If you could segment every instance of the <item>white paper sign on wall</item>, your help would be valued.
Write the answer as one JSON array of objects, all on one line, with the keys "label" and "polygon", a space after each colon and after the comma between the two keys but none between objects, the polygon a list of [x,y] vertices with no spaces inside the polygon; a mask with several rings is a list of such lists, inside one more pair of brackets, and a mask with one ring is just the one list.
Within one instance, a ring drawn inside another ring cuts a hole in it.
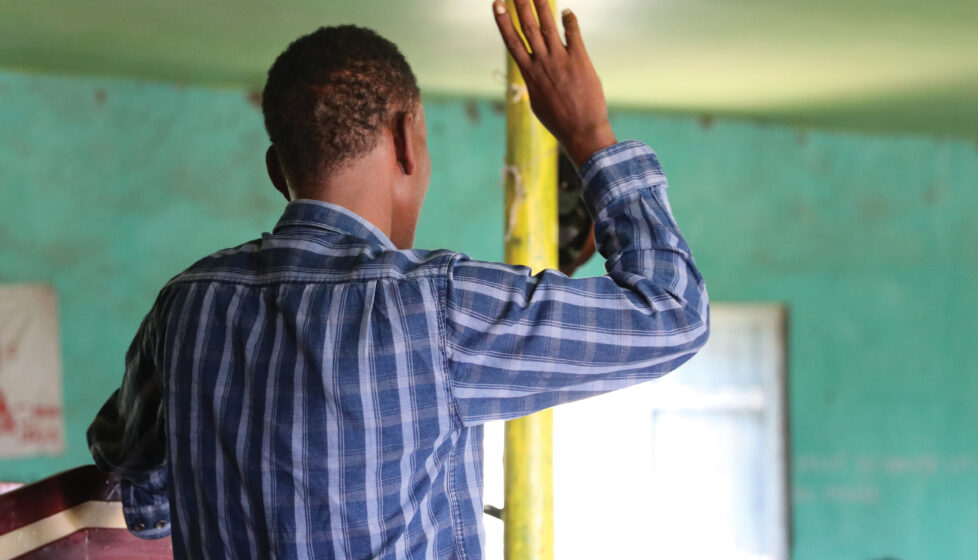
[{"label": "white paper sign on wall", "polygon": [[62,369],[57,314],[57,297],[53,287],[42,284],[0,284],[0,458],[64,453],[64,424],[62,400]]}]

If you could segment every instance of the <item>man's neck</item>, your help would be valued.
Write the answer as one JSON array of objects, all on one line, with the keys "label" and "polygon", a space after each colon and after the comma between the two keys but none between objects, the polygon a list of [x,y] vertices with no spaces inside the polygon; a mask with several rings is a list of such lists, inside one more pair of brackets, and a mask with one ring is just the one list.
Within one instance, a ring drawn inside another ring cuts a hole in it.
[{"label": "man's neck", "polygon": [[385,158],[382,150],[377,149],[345,165],[331,173],[330,177],[315,185],[305,187],[299,191],[293,193],[293,197],[317,200],[341,206],[359,215],[384,233],[388,238],[392,238],[393,213],[392,184],[399,178],[387,168],[390,160]]}]

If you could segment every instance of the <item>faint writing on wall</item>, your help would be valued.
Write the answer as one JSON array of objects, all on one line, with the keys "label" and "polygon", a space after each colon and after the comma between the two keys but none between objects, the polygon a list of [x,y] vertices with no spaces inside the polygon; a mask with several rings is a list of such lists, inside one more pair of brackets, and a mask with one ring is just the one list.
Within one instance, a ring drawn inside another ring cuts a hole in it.
[{"label": "faint writing on wall", "polygon": [[792,497],[795,504],[804,504],[817,502],[839,504],[874,506],[886,498],[885,493],[896,488],[904,489],[910,484],[925,486],[934,484],[939,480],[957,477],[973,477],[978,471],[978,457],[972,452],[962,451],[953,453],[887,454],[878,455],[865,453],[853,455],[838,453],[828,455],[812,454],[800,455],[795,459],[794,470],[796,475],[806,480],[794,486]]},{"label": "faint writing on wall", "polygon": [[896,454],[860,454],[852,456],[842,453],[828,455],[810,454],[797,456],[794,463],[794,470],[800,474],[819,474],[874,475],[895,477],[900,476],[926,477],[944,474],[963,474],[978,471],[978,456],[965,450],[957,453],[924,453],[904,455]]},{"label": "faint writing on wall", "polygon": [[64,424],[62,406],[60,341],[58,331],[56,294],[51,286],[36,284],[16,284],[12,285],[0,285],[0,458],[45,454],[56,454],[64,451]]}]

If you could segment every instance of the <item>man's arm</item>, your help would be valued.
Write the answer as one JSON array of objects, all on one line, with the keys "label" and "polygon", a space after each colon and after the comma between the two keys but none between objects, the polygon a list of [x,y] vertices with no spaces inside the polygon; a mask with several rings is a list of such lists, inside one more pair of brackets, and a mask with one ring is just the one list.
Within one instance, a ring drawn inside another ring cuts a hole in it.
[{"label": "man's arm", "polygon": [[525,76],[534,111],[580,167],[585,202],[594,219],[597,248],[606,261],[607,277],[572,279],[550,269],[533,276],[526,267],[472,261],[460,255],[449,266],[446,320],[447,348],[452,393],[462,422],[467,425],[521,416],[559,404],[628,386],[663,375],[689,359],[708,339],[708,295],[689,249],[671,213],[666,193],[667,181],[652,150],[638,142],[617,143],[610,129],[600,84],[583,47],[575,18],[565,11],[566,47],[559,40],[546,0],[536,0],[541,19],[539,28],[529,22],[534,21],[528,0],[515,2],[532,52],[527,51],[499,1],[493,6],[500,32]]},{"label": "man's arm", "polygon": [[462,423],[469,425],[526,415],[555,405],[626,387],[663,375],[681,365],[705,344],[708,336],[708,296],[685,241],[671,215],[666,194],[666,180],[651,149],[639,142],[623,142],[600,151],[582,167],[585,199],[596,220],[596,235],[599,252],[606,258],[607,277],[573,279],[551,269],[532,276],[526,267],[472,261],[460,255],[450,266],[446,312],[447,352],[452,394]]},{"label": "man's arm", "polygon": [[121,387],[113,393],[96,416],[87,433],[90,451],[98,467],[112,477],[120,480],[124,514],[129,530],[142,538],[152,539],[170,535],[168,493],[168,478],[165,442],[165,416],[162,381],[157,369],[155,357],[156,331],[152,311],[143,321],[126,354],[126,369]]}]

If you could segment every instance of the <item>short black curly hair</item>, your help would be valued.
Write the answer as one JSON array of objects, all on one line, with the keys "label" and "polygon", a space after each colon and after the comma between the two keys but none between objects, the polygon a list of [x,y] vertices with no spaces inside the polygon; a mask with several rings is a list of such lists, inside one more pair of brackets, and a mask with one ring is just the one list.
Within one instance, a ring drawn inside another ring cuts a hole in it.
[{"label": "short black curly hair", "polygon": [[326,177],[341,164],[371,150],[379,139],[378,133],[396,112],[412,110],[421,97],[414,73],[396,45],[369,29],[350,24],[321,28],[294,41],[275,61],[269,70],[262,97],[262,109],[266,128],[286,175],[299,185],[314,183]]}]

